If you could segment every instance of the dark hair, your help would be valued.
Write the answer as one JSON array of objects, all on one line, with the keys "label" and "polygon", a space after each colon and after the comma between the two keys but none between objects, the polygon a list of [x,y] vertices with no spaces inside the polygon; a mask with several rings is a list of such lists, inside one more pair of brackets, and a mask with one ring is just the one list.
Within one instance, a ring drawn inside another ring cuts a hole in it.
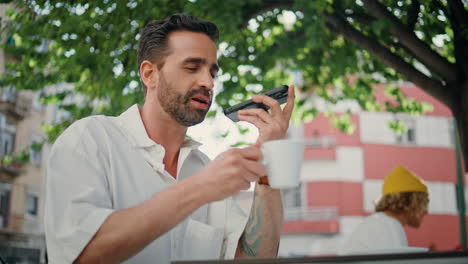
[{"label": "dark hair", "polygon": [[[159,70],[164,64],[164,58],[171,53],[167,44],[167,37],[171,32],[184,30],[194,32],[204,33],[205,34],[216,43],[218,42],[219,34],[218,28],[212,23],[187,14],[174,14],[162,20],[156,20],[151,22],[144,26],[140,32],[140,36],[138,48],[138,69],[144,60],[148,60],[157,64]],[[146,93],[146,86],[145,89],[145,95]]]}]

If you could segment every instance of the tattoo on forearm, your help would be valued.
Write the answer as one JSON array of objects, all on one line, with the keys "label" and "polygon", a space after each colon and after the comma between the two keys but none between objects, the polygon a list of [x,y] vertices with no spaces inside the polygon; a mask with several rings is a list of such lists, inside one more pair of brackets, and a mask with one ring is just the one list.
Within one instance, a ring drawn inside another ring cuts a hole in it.
[{"label": "tattoo on forearm", "polygon": [[240,249],[241,252],[250,257],[255,257],[259,255],[259,250],[262,240],[264,236],[260,234],[261,224],[261,202],[256,199],[253,208],[252,213],[249,219],[245,230],[241,238]]}]

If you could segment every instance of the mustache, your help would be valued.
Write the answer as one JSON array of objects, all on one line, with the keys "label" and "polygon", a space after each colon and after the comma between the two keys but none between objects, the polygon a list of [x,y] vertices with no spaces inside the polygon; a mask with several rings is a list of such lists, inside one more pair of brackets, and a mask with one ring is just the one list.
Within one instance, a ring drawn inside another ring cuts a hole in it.
[{"label": "mustache", "polygon": [[188,103],[191,99],[192,97],[196,95],[201,94],[209,98],[209,103],[211,103],[212,99],[212,92],[208,90],[201,88],[197,89],[195,89],[188,92],[186,94],[184,97],[184,103]]}]

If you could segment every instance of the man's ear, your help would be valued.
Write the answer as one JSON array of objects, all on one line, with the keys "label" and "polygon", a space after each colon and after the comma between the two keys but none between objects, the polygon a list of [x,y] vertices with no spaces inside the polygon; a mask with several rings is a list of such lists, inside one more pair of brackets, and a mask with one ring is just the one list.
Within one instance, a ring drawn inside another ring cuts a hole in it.
[{"label": "man's ear", "polygon": [[157,65],[147,60],[144,60],[140,65],[139,71],[140,73],[140,77],[145,86],[146,86],[148,90],[153,89],[155,88],[158,82],[158,77],[159,77]]}]

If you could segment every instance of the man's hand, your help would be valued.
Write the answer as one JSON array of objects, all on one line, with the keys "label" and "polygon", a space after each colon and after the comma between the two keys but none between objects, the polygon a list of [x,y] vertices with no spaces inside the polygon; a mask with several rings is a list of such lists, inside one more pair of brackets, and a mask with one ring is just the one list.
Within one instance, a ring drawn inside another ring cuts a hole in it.
[{"label": "man's hand", "polygon": [[289,86],[288,93],[287,105],[282,110],[277,100],[265,95],[256,95],[252,96],[252,100],[257,103],[262,103],[270,107],[270,114],[261,108],[240,110],[238,113],[239,120],[251,123],[259,129],[259,136],[257,142],[261,143],[272,140],[285,138],[289,126],[289,122],[293,110],[295,97],[294,86]]},{"label": "man's hand", "polygon": [[221,154],[207,166],[196,174],[196,177],[199,177],[200,181],[209,186],[209,200],[220,200],[238,193],[242,190],[247,190],[250,186],[250,182],[254,182],[258,181],[260,177],[266,175],[266,168],[261,162],[262,158],[262,154],[259,146],[257,144],[241,149],[231,149]]},{"label": "man's hand", "polygon": [[[265,185],[257,185],[255,191],[255,196],[249,219],[243,234],[239,241],[238,247],[236,253],[236,258],[269,257],[273,257],[277,255],[279,242],[283,220],[283,211],[280,192]],[[256,126],[259,130],[259,136],[257,140],[259,144],[272,140],[285,138],[289,126],[289,122],[293,110],[295,95],[293,86],[289,86],[287,104],[282,110],[279,104],[275,99],[265,95],[254,95],[251,99],[255,102],[264,104],[270,107],[270,112],[267,112],[262,109],[249,109],[238,111],[239,120],[246,121]]]}]

